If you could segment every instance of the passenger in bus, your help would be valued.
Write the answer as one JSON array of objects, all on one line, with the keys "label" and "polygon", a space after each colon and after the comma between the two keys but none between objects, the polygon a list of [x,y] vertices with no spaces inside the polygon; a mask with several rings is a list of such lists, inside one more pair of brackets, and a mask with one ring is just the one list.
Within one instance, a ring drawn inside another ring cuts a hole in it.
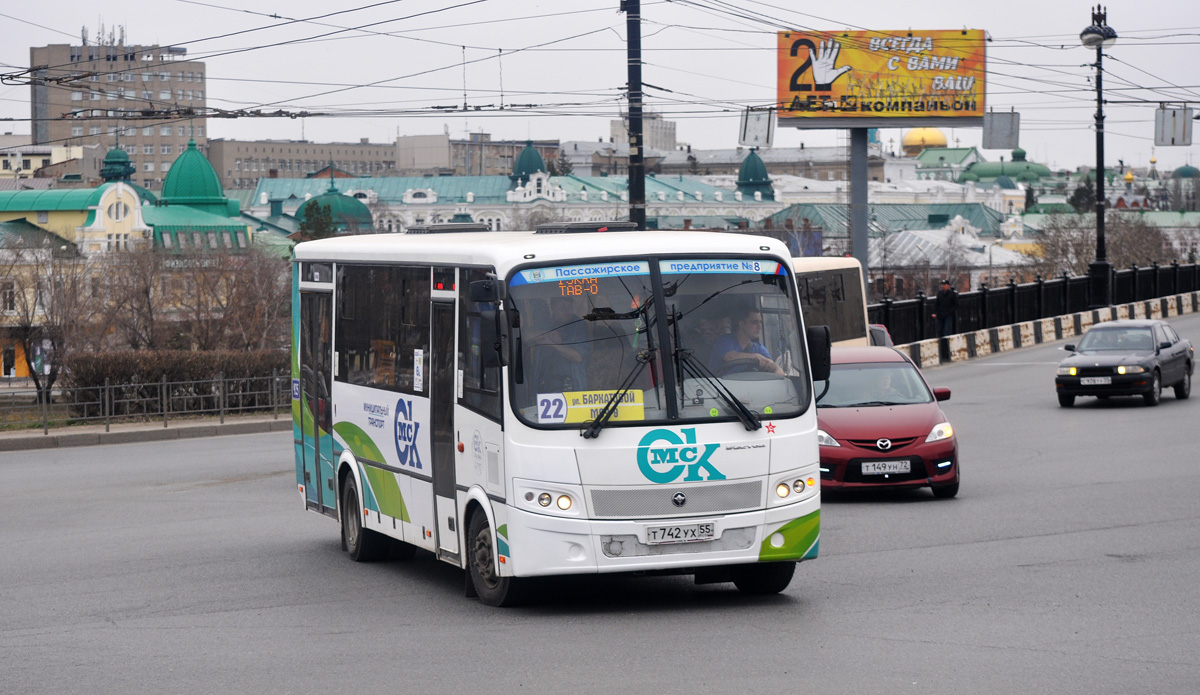
[{"label": "passenger in bus", "polygon": [[549,323],[541,330],[535,330],[527,341],[529,348],[529,367],[532,383],[537,393],[555,393],[581,390],[587,388],[587,364],[591,349],[591,339],[589,325],[584,316],[586,310],[583,301],[578,298],[569,297],[550,299]]},{"label": "passenger in bus", "polygon": [[[755,370],[775,373],[780,376],[785,376],[784,371],[775,363],[766,347],[762,344],[763,324],[761,313],[751,305],[738,310],[730,319],[734,330],[719,337],[714,344],[709,359],[708,366],[717,376]],[[736,361],[738,364],[725,364]]]}]

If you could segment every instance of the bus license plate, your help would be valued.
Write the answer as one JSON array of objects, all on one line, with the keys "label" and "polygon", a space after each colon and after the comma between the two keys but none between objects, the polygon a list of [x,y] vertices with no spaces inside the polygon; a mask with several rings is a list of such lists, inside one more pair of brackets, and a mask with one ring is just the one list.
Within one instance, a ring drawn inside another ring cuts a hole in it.
[{"label": "bus license plate", "polygon": [[688,542],[711,541],[714,537],[714,523],[703,523],[702,524],[665,526],[650,526],[646,528],[646,544],[684,543]]},{"label": "bus license plate", "polygon": [[911,470],[911,462],[907,460],[899,461],[879,461],[863,462],[861,471],[863,475],[874,475],[898,473],[909,473]]},{"label": "bus license plate", "polygon": [[1080,379],[1081,385],[1110,385],[1112,382],[1111,377],[1084,377]]}]

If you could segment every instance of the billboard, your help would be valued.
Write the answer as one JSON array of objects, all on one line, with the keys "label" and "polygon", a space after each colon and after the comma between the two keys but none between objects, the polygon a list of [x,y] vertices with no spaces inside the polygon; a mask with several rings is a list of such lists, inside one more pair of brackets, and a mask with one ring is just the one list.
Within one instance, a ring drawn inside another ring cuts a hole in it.
[{"label": "billboard", "polygon": [[904,31],[778,32],[777,108],[780,125],[803,128],[909,127],[947,125],[965,126],[982,125],[985,108],[985,34],[983,30],[956,30]]}]

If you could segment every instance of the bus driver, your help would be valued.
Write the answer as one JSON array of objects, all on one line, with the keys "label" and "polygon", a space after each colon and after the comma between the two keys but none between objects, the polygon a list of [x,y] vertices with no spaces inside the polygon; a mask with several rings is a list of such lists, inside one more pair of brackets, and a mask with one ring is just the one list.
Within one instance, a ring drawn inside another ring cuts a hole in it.
[{"label": "bus driver", "polygon": [[[720,336],[713,345],[708,364],[709,369],[718,375],[729,374],[753,370],[771,372],[784,377],[784,371],[773,360],[769,352],[761,341],[763,329],[762,314],[750,304],[735,314],[731,332]],[[747,362],[726,367],[726,363],[745,359]]]}]

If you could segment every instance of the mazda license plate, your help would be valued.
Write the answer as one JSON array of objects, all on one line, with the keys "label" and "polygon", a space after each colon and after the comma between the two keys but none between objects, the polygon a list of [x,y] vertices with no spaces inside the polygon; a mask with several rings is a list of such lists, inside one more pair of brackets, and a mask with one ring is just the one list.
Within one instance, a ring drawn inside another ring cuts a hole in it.
[{"label": "mazda license plate", "polygon": [[863,475],[877,475],[897,473],[907,473],[911,472],[911,462],[908,460],[897,460],[895,461],[873,461],[863,462],[861,471]]},{"label": "mazda license plate", "polygon": [[681,543],[714,540],[714,523],[702,523],[689,525],[653,526],[646,527],[646,544]]},{"label": "mazda license plate", "polygon": [[1081,385],[1089,386],[1090,385],[1110,385],[1112,381],[1111,377],[1104,376],[1106,377],[1084,377],[1080,379]]}]

